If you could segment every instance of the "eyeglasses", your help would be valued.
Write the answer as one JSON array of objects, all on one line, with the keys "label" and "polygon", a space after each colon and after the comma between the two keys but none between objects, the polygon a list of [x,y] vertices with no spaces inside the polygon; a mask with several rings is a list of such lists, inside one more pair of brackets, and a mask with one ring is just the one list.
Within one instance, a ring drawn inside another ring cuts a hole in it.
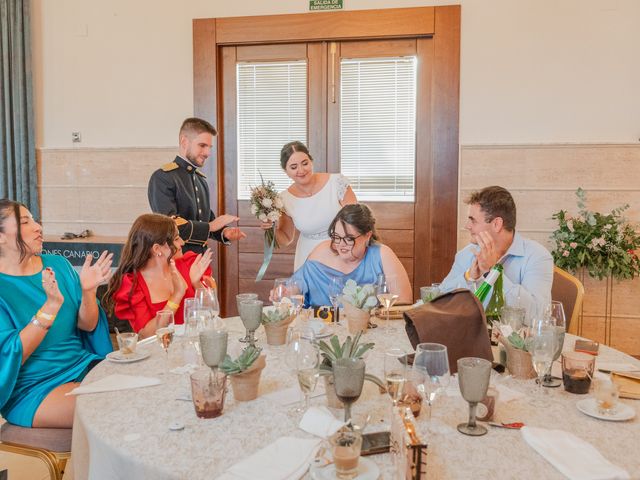
[{"label": "eyeglasses", "polygon": [[332,242],[332,243],[336,245],[340,245],[340,244],[343,240],[345,244],[347,246],[353,246],[355,243],[356,239],[362,236],[362,234],[355,236],[348,235],[343,237],[334,233],[330,235]]}]

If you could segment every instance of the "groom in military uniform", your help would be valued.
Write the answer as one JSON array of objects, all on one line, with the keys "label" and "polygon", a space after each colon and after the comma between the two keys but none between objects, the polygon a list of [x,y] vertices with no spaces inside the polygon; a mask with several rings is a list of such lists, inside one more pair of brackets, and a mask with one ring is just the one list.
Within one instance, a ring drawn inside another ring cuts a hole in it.
[{"label": "groom in military uniform", "polygon": [[153,173],[149,181],[148,190],[149,203],[153,212],[175,217],[181,238],[185,241],[183,251],[205,252],[208,237],[226,244],[247,237],[240,229],[229,225],[240,220],[236,216],[224,214],[216,218],[210,207],[210,195],[205,175],[199,170],[204,164],[210,155],[216,130],[209,122],[198,118],[187,118],[182,124],[179,134],[179,154],[173,162],[164,165]]}]

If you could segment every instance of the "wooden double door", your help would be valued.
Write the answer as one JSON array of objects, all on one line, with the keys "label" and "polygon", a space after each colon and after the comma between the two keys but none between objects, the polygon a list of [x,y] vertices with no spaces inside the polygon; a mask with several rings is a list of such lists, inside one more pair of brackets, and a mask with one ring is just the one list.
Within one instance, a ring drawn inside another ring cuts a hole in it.
[{"label": "wooden double door", "polygon": [[[248,200],[238,200],[238,182],[237,65],[242,62],[306,61],[307,67],[307,142],[314,159],[314,170],[318,172],[340,172],[340,61],[346,59],[415,56],[417,60],[416,84],[415,186],[414,202],[365,201],[374,212],[381,241],[392,248],[405,266],[417,297],[419,287],[442,279],[450,269],[456,248],[458,160],[459,13],[458,7],[427,7],[418,9],[381,10],[381,14],[410,20],[424,14],[427,35],[401,35],[397,38],[372,39],[359,37],[352,40],[332,41],[332,36],[351,38],[362,12],[342,12],[327,18],[346,18],[344,25],[335,24],[327,31],[318,32],[300,27],[307,20],[311,26],[321,17],[316,14],[276,16],[284,31],[292,24],[279,17],[291,17],[297,24],[294,37],[330,37],[324,40],[282,42],[286,32],[270,31],[255,33],[239,19],[215,19],[194,21],[195,113],[213,119],[219,131],[217,150],[217,170],[208,172],[213,177],[214,211],[237,215],[247,238],[230,246],[218,248],[216,271],[219,280],[222,312],[227,316],[236,314],[235,295],[240,292],[256,292],[266,301],[274,278],[290,276],[293,272],[295,244],[276,251],[263,280],[256,283],[255,278],[263,259],[263,232],[254,216],[250,213]],[[367,27],[370,33],[393,31],[388,22],[369,14]],[[396,24],[399,30],[419,29],[405,20]],[[246,36],[251,39],[251,46],[237,41]],[[214,55],[214,63],[203,57],[208,51]],[[258,17],[252,24],[259,24],[269,17]],[[208,77],[215,86],[202,84]],[[268,42],[268,38],[277,38],[278,43]]]}]

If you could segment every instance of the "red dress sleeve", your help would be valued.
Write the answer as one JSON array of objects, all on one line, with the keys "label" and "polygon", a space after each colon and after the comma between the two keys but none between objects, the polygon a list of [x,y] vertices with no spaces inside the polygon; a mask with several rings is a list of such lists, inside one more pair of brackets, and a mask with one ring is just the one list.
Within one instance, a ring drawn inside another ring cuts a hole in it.
[{"label": "red dress sleeve", "polygon": [[129,321],[134,331],[139,332],[151,319],[155,317],[157,310],[151,302],[148,291],[140,274],[137,274],[137,280],[134,287],[134,274],[130,273],[123,276],[121,286],[114,296],[115,302],[114,314],[120,319]]}]

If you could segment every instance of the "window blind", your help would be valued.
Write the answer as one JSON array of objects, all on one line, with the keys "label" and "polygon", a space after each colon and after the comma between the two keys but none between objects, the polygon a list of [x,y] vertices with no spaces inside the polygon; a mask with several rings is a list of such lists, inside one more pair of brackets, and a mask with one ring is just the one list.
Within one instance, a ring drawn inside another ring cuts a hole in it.
[{"label": "window blind", "polygon": [[237,77],[238,173],[238,199],[248,199],[250,195],[250,187],[261,184],[260,174],[265,180],[273,180],[278,190],[285,190],[292,183],[280,167],[280,152],[283,145],[295,139],[307,144],[307,61],[287,62],[249,62],[237,64]]},{"label": "window blind", "polygon": [[416,90],[417,57],[389,57],[391,58],[345,59],[341,60],[341,111],[340,120],[341,172],[349,178],[353,189],[359,199],[366,200],[401,201],[414,201],[415,180]]}]

